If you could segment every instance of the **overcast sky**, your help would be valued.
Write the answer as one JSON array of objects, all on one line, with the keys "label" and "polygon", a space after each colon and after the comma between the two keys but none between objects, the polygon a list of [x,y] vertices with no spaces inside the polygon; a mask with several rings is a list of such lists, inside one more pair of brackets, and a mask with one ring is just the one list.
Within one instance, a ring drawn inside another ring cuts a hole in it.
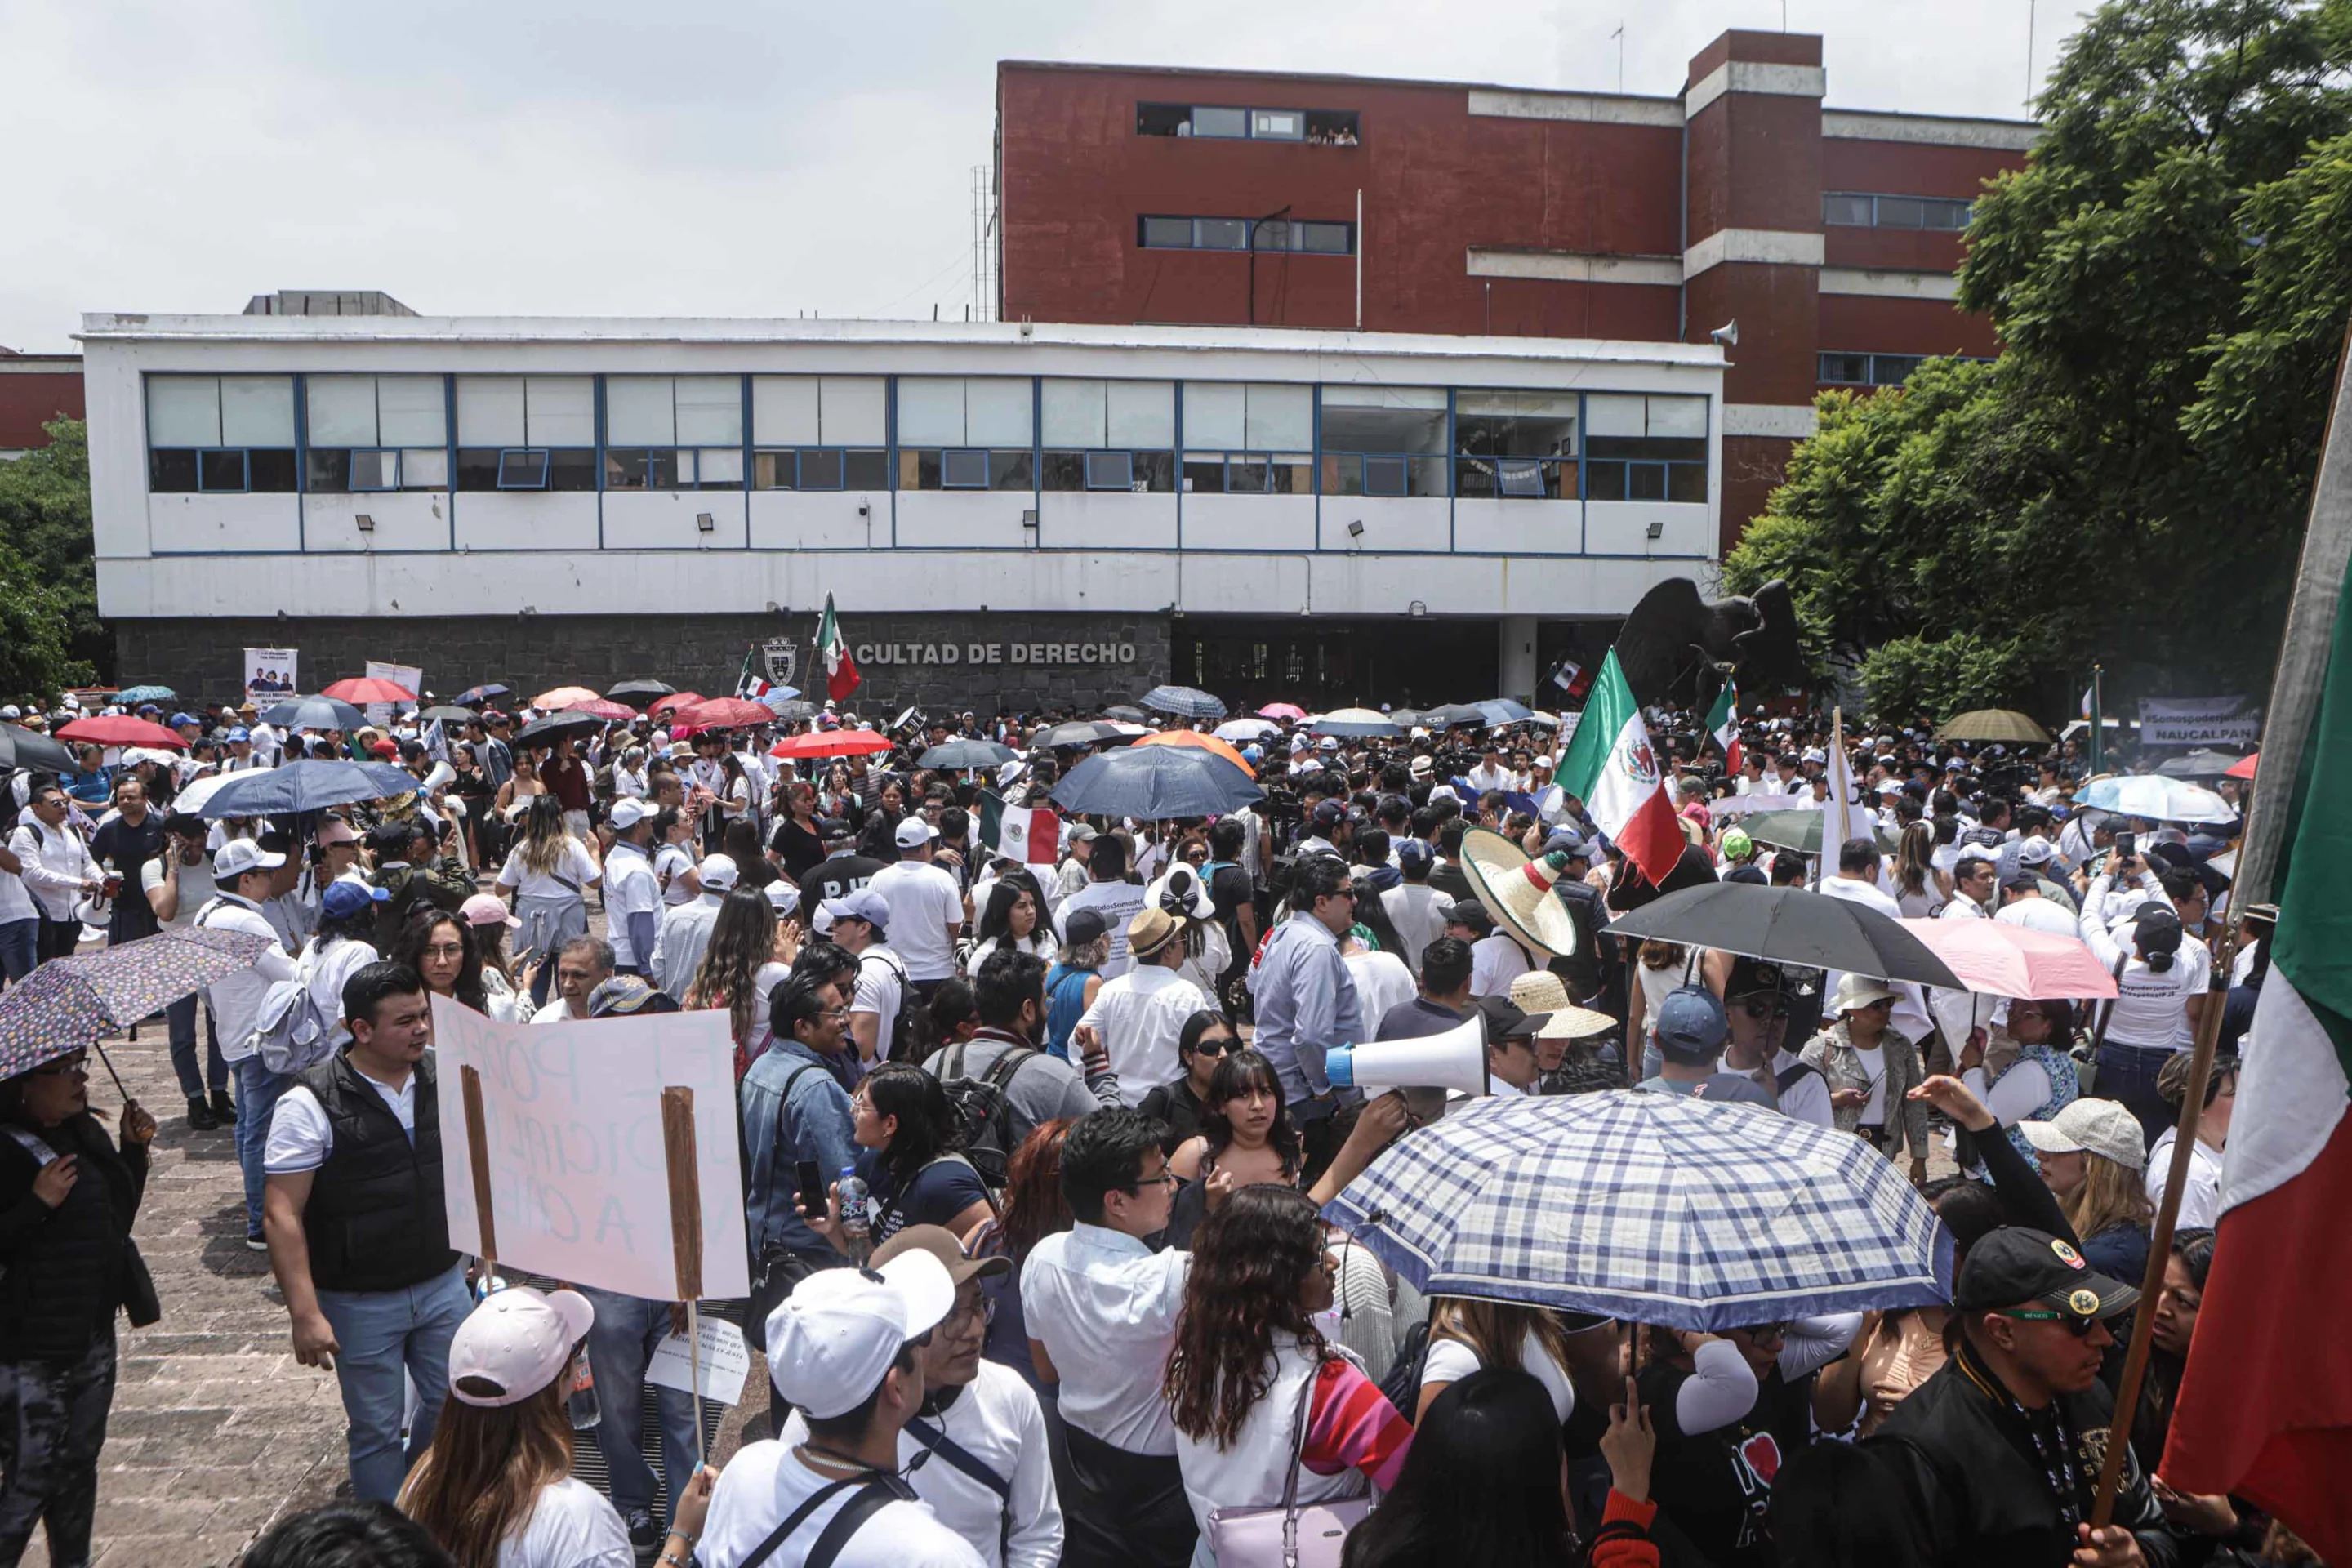
[{"label": "overcast sky", "polygon": [[[283,288],[382,289],[425,313],[797,315],[958,316],[971,298],[971,168],[989,161],[995,61],[1013,58],[1344,72],[1609,91],[1618,87],[1621,21],[1625,91],[1672,94],[1690,56],[1726,27],[1779,28],[1782,0],[940,0],[706,4],[699,0],[397,0],[381,6],[275,0],[0,0],[0,144],[14,149],[0,216],[0,345],[66,351],[83,310],[237,311],[250,295]],[[1823,34],[1832,106],[2009,117],[2024,112],[2032,0],[1787,0],[1788,26]],[[2031,59],[2038,79],[2078,25],[2079,0],[2040,0]]]}]

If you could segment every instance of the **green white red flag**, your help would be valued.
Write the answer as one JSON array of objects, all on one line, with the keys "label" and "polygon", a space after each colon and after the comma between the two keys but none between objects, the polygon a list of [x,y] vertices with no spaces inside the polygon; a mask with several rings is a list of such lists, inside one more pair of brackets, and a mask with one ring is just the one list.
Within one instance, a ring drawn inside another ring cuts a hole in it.
[{"label": "green white red flag", "polygon": [[815,647],[818,662],[826,674],[828,698],[835,701],[845,700],[856,689],[862,680],[839,626],[832,594],[828,592],[816,637]]},{"label": "green white red flag", "polygon": [[1686,843],[1663,784],[1659,764],[1639,709],[1612,648],[1605,658],[1554,780],[1564,792],[1581,800],[1600,828],[1653,885],[1661,882],[1676,863]]},{"label": "green white red flag", "polygon": [[1727,760],[1727,772],[1737,772],[1742,764],[1743,753],[1738,721],[1738,699],[1735,681],[1727,676],[1706,717],[1706,729],[1722,748]]},{"label": "green white red flag", "polygon": [[1012,806],[994,792],[982,791],[980,797],[980,838],[982,843],[1001,855],[1032,865],[1053,865],[1058,857],[1059,815],[1048,808]]}]

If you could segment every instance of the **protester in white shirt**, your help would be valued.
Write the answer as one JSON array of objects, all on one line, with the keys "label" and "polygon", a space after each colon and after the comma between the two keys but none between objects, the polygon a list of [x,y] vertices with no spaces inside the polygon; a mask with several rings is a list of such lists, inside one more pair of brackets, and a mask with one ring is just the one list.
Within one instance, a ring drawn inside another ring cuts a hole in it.
[{"label": "protester in white shirt", "polygon": [[1532,967],[1524,950],[1510,937],[1496,930],[1493,917],[1475,897],[1455,900],[1447,909],[1444,934],[1469,943],[1473,958],[1471,996],[1507,995],[1511,982]]},{"label": "protester in white shirt", "polygon": [[511,850],[495,882],[498,888],[516,893],[516,912],[521,921],[512,948],[518,958],[540,964],[531,990],[534,1005],[543,1005],[551,974],[546,962],[568,942],[588,933],[584,889],[599,881],[601,871],[584,846],[566,829],[563,808],[552,794],[528,797],[523,840]]},{"label": "protester in white shirt", "polygon": [[1133,917],[1126,932],[1136,964],[1129,972],[1105,982],[1073,1031],[1073,1039],[1084,1053],[1099,1042],[1118,1078],[1120,1100],[1129,1106],[1139,1104],[1151,1089],[1181,1076],[1176,1043],[1187,1018],[1211,1006],[1206,993],[1177,973],[1187,958],[1182,939],[1184,922],[1159,908],[1146,908]]},{"label": "protester in white shirt", "polygon": [[41,919],[38,955],[41,959],[71,955],[79,939],[80,922],[72,912],[79,900],[98,894],[103,884],[106,873],[91,855],[81,831],[70,824],[71,803],[62,789],[52,785],[29,796],[24,817],[11,836],[9,847],[19,862],[19,873]]},{"label": "protester in white shirt", "polygon": [[1340,939],[1339,949],[1358,994],[1361,1017],[1376,1021],[1385,1017],[1391,1009],[1412,1002],[1419,992],[1413,973],[1399,955],[1370,948],[1351,934]]},{"label": "protester in white shirt", "polygon": [[662,910],[661,891],[649,858],[655,828],[653,808],[638,798],[624,797],[614,802],[607,817],[617,837],[604,866],[604,888],[609,940],[614,947],[617,973],[646,974],[651,971]]},{"label": "protester in white shirt", "polygon": [[205,905],[191,912],[191,922],[269,939],[250,967],[215,981],[205,992],[215,1045],[236,1078],[236,1141],[245,1189],[247,1245],[250,1250],[264,1250],[262,1211],[264,1187],[263,1152],[276,1100],[290,1079],[268,1070],[260,1061],[253,1037],[261,1006],[272,984],[293,979],[298,973],[259,904],[286,858],[262,850],[254,840],[235,840],[215,858],[211,880],[217,890]]},{"label": "protester in white shirt", "polygon": [[1444,934],[1448,901],[1442,892],[1428,884],[1435,858],[1429,846],[1417,839],[1404,838],[1394,847],[1402,881],[1380,895],[1384,910],[1403,948],[1400,954],[1417,980],[1421,972],[1422,957],[1428,945]]},{"label": "protester in white shirt", "polygon": [[726,895],[736,887],[740,871],[731,857],[719,853],[706,858],[697,872],[700,893],[667,909],[662,915],[650,975],[659,989],[682,1005],[700,966]]},{"label": "protester in white shirt", "polygon": [[1067,945],[1069,919],[1080,910],[1096,910],[1104,919],[1111,937],[1111,954],[1099,972],[1106,981],[1123,975],[1133,966],[1127,933],[1129,921],[1147,904],[1145,888],[1126,879],[1128,862],[1126,840],[1115,834],[1095,837],[1086,867],[1087,882],[1065,895],[1055,911],[1057,936]]},{"label": "protester in white shirt", "polygon": [[850,1006],[850,1030],[861,1070],[890,1057],[898,1017],[909,983],[903,962],[888,943],[890,910],[870,886],[854,890],[845,898],[824,900],[818,911],[815,930],[854,955],[859,963]]},{"label": "protester in white shirt", "polygon": [[919,814],[901,820],[894,833],[900,859],[875,875],[866,886],[888,905],[892,945],[902,959],[908,976],[927,1000],[937,985],[955,973],[954,950],[965,917],[963,896],[957,878],[931,862],[938,829]]},{"label": "protester in white shirt", "polygon": [[2002,889],[2003,903],[1993,918],[1999,923],[2079,940],[2078,918],[2042,892],[2040,879],[2030,872],[2021,872]]},{"label": "protester in white shirt", "polygon": [[2206,994],[2212,957],[2202,941],[2186,934],[2164,889],[2136,857],[2122,869],[2126,878],[2137,878],[2147,899],[2125,931],[2128,946],[2118,943],[2094,910],[2102,907],[2112,882],[2105,872],[2089,883],[2078,930],[2100,963],[2116,976],[2119,996],[2111,1005],[2097,1061],[2097,1087],[2101,1097],[2120,1100],[2132,1110],[2151,1142],[2173,1122],[2156,1084],[2169,1054],[2192,1047],[2195,1022],[2202,1007],[2217,1004]]},{"label": "protester in white shirt", "polygon": [[[2211,1068],[2176,1220],[2176,1230],[2214,1227],[2219,1216],[2222,1156],[2233,1115],[2239,1071],[2233,1063],[2218,1063]],[[2150,1144],[2145,1170],[2145,1185],[2151,1205],[2160,1207],[2168,1184],[2178,1133],[2177,1121]],[[2193,1053],[2179,1052],[2158,1072],[2158,1090],[2176,1112],[2187,1090]]]},{"label": "protester in white shirt", "polygon": [[[948,1271],[929,1252],[915,1247],[872,1269],[825,1269],[806,1279],[768,1318],[765,1335],[770,1374],[780,1400],[798,1411],[806,1436],[796,1442],[775,1439],[748,1445],[728,1464],[717,1485],[693,1559],[703,1568],[741,1568],[782,1525],[800,1521],[767,1559],[772,1568],[803,1563],[837,1515],[869,1494],[835,1484],[900,1469],[899,1435],[922,1407],[926,1391],[920,1351],[911,1342],[934,1331],[955,1310],[957,1289]],[[834,1568],[979,1568],[984,1559],[922,1502],[894,1496],[866,1516],[841,1547]]]}]

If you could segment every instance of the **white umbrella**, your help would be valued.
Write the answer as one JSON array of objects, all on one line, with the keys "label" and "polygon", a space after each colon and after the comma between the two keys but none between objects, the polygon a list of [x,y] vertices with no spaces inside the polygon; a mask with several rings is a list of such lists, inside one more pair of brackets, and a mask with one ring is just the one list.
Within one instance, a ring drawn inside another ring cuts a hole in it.
[{"label": "white umbrella", "polygon": [[1216,738],[1236,744],[1244,744],[1272,737],[1279,733],[1280,726],[1270,721],[1255,716],[1232,720],[1219,725],[1213,731]]},{"label": "white umbrella", "polygon": [[2158,774],[2108,776],[2092,781],[2075,795],[2075,804],[2153,821],[2214,824],[2234,821],[2239,813],[2216,793],[2186,781]]}]

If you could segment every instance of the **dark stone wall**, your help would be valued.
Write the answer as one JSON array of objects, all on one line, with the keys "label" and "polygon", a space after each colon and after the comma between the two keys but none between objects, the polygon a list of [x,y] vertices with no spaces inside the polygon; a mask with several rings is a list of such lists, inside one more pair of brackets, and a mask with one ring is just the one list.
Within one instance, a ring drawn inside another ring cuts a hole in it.
[{"label": "dark stone wall", "polygon": [[[816,697],[821,682],[811,671],[816,616],[795,614],[478,616],[474,617],[121,619],[114,622],[121,683],[160,681],[190,700],[215,703],[240,696],[244,647],[292,647],[299,651],[299,681],[308,691],[362,672],[369,658],[420,667],[429,689],[446,699],[477,683],[504,681],[523,698],[562,684],[605,689],[622,679],[647,676],[712,696],[733,691],[747,648],[781,636],[793,640],[798,668],[791,683]],[[852,708],[966,708],[985,713],[1067,706],[1088,710],[1133,699],[1171,677],[1171,624],[1167,615],[1003,613],[844,615],[843,628],[853,650],[870,647]],[[1132,663],[1088,661],[1105,647],[1133,653]]]}]

